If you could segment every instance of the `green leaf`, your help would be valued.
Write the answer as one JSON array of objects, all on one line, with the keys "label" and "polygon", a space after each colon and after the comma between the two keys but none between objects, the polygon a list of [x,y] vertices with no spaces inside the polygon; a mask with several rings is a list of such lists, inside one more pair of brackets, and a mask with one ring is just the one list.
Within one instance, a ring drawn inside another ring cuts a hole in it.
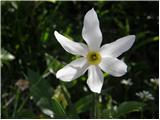
[{"label": "green leaf", "polygon": [[41,41],[46,42],[48,42],[49,34],[49,30],[50,32],[49,28],[45,28],[47,29],[42,33],[41,37]]},{"label": "green leaf", "polygon": [[42,111],[45,114],[51,117],[52,118],[67,118],[67,116],[64,109],[63,108],[55,99],[52,99],[53,90],[51,86],[47,83],[47,81],[40,76],[39,73],[35,72],[31,70],[28,70],[28,78],[30,81],[30,93],[32,97],[33,95],[33,98],[35,101],[37,105]]},{"label": "green leaf", "polygon": [[69,104],[70,99],[70,95],[65,86],[64,85],[61,85],[57,86],[57,87],[54,92],[54,96],[52,98],[56,99],[58,101],[62,104],[63,108],[66,108]]},{"label": "green leaf", "polygon": [[24,109],[20,112],[16,113],[16,114],[15,118],[22,119],[26,119],[26,118],[30,119],[34,119],[37,118],[35,114],[30,110],[26,109]]},{"label": "green leaf", "polygon": [[154,38],[153,36],[153,41],[158,41],[159,40],[159,36],[155,36]]},{"label": "green leaf", "polygon": [[70,102],[69,106],[68,107],[68,111],[67,111],[70,119],[79,119],[79,116],[76,110],[75,105]]},{"label": "green leaf", "polygon": [[60,103],[61,103],[61,104],[65,110],[67,107],[67,111],[69,118],[75,118],[73,119],[78,118],[79,118],[79,117],[76,111],[75,107],[72,103],[70,96],[70,94],[66,87],[63,85],[58,85],[54,92],[54,96],[52,98]]},{"label": "green leaf", "polygon": [[144,106],[144,103],[135,101],[129,101],[121,103],[117,109],[117,111],[114,115],[113,114],[114,118],[118,118],[129,113],[134,112],[138,112],[142,110]]},{"label": "green leaf", "polygon": [[81,113],[87,111],[90,107],[92,103],[92,97],[93,99],[92,94],[91,94],[89,95],[88,95],[82,98],[78,101],[76,102],[75,106],[77,113]]},{"label": "green leaf", "polygon": [[128,19],[126,19],[125,24],[125,33],[128,34],[129,34],[130,30],[130,27]]},{"label": "green leaf", "polygon": [[57,118],[67,118],[67,116],[64,109],[63,108],[56,99],[52,99],[52,107],[54,110],[56,119]]},{"label": "green leaf", "polygon": [[47,68],[44,73],[43,76],[43,78],[47,77],[50,73],[55,74],[56,71],[58,70],[63,66],[57,59],[50,55],[46,53],[45,52],[45,56],[47,67]]},{"label": "green leaf", "polygon": [[116,24],[120,29],[124,29],[124,26],[122,22],[116,18],[114,18],[114,21]]},{"label": "green leaf", "polygon": [[124,23],[118,19],[116,18],[114,18],[114,22],[115,22],[119,29],[121,29],[121,31],[120,32],[124,34],[128,35],[130,31],[130,27],[128,19],[125,20],[125,23]]},{"label": "green leaf", "polygon": [[138,45],[134,47],[134,50],[138,49],[148,44],[150,44],[154,42],[158,42],[159,38],[159,36],[156,36],[149,38],[142,41],[137,44]]}]

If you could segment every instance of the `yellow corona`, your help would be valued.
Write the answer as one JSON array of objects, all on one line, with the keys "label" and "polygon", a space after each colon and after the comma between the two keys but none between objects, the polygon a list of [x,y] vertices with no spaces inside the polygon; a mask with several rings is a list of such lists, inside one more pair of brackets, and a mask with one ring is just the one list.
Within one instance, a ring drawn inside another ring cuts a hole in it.
[{"label": "yellow corona", "polygon": [[88,63],[92,65],[96,65],[100,63],[101,61],[101,56],[99,52],[94,51],[90,51],[89,53],[88,51],[87,57]]}]

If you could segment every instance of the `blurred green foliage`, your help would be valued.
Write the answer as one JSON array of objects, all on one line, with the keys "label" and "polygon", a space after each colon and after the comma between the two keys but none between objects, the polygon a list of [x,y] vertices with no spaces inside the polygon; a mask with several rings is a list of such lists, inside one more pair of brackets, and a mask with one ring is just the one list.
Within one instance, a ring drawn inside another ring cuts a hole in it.
[{"label": "blurred green foliage", "polygon": [[[1,1],[1,66],[2,78],[1,83],[2,97],[2,118],[93,118],[93,93],[91,92],[86,84],[87,74],[71,82],[66,83],[56,79],[55,74],[57,70],[58,70],[71,61],[76,58],[76,57],[64,51],[60,45],[56,40],[53,33],[56,30],[68,37],[79,42],[83,42],[81,35],[83,24],[83,19],[86,12],[92,8],[96,10],[100,22],[100,26],[103,36],[103,44],[111,42],[121,37],[131,34],[136,35],[136,41],[133,47],[127,52],[123,54],[121,58],[128,64],[128,72],[125,76],[118,78],[112,77],[105,73],[105,82],[103,86],[102,93],[98,96],[96,104],[96,110],[97,118],[158,118],[159,107],[158,87],[151,83],[150,78],[158,78],[159,58],[159,46],[158,11],[159,5],[158,1],[151,2],[114,2],[110,1],[80,2],[72,1],[68,2],[56,1],[50,1],[46,2],[42,1],[23,2],[17,1]],[[153,96],[155,100],[143,101],[136,96],[136,93],[143,90],[148,90]],[[21,91],[15,83],[21,79],[29,81],[29,88],[23,91]],[[131,78],[133,85],[131,86],[126,86],[121,84],[121,80]]]}]

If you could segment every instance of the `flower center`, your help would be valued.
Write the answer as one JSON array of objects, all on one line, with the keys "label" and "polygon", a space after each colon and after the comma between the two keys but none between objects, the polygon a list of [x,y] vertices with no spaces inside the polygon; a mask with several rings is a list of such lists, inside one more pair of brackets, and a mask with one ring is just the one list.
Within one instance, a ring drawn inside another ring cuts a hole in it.
[{"label": "flower center", "polygon": [[88,63],[92,65],[96,65],[100,63],[101,59],[101,54],[100,56],[99,52],[91,51],[89,53],[88,51],[87,57]]}]

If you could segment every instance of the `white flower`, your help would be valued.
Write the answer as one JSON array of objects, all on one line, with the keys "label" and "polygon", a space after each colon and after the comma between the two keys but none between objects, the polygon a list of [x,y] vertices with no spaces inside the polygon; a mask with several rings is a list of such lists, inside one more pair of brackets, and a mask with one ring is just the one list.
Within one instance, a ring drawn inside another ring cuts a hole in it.
[{"label": "white flower", "polygon": [[142,90],[144,91],[137,93],[135,94],[141,99],[145,101],[152,100],[154,100],[154,98],[150,92],[149,94],[149,91]]},{"label": "white flower", "polygon": [[101,69],[111,75],[117,77],[119,77],[123,75],[127,72],[127,65],[122,61],[116,58],[119,56],[130,48],[133,44],[135,40],[135,36],[134,35],[130,35],[119,39],[114,42],[107,44],[103,45],[100,49],[100,46],[102,42],[102,34],[99,25],[99,21],[96,13],[94,9],[93,8],[87,12],[84,18],[84,24],[82,32],[82,36],[85,41],[88,45],[81,43],[75,42],[70,40],[56,31],[54,33],[55,36],[58,41],[66,51],[72,54],[82,56],[82,57],[73,61],[60,70],[56,73],[56,77],[64,81],[71,81],[79,77],[85,73],[88,69],[88,76],[87,83],[91,91],[98,93],[102,92],[101,91],[104,79]]},{"label": "white flower", "polygon": [[132,86],[133,84],[134,83],[130,80],[132,79],[125,80],[124,78],[121,82],[121,84],[123,84],[127,86]]},{"label": "white flower", "polygon": [[157,78],[151,78],[150,81],[151,83],[157,86],[159,85],[159,79]]}]

